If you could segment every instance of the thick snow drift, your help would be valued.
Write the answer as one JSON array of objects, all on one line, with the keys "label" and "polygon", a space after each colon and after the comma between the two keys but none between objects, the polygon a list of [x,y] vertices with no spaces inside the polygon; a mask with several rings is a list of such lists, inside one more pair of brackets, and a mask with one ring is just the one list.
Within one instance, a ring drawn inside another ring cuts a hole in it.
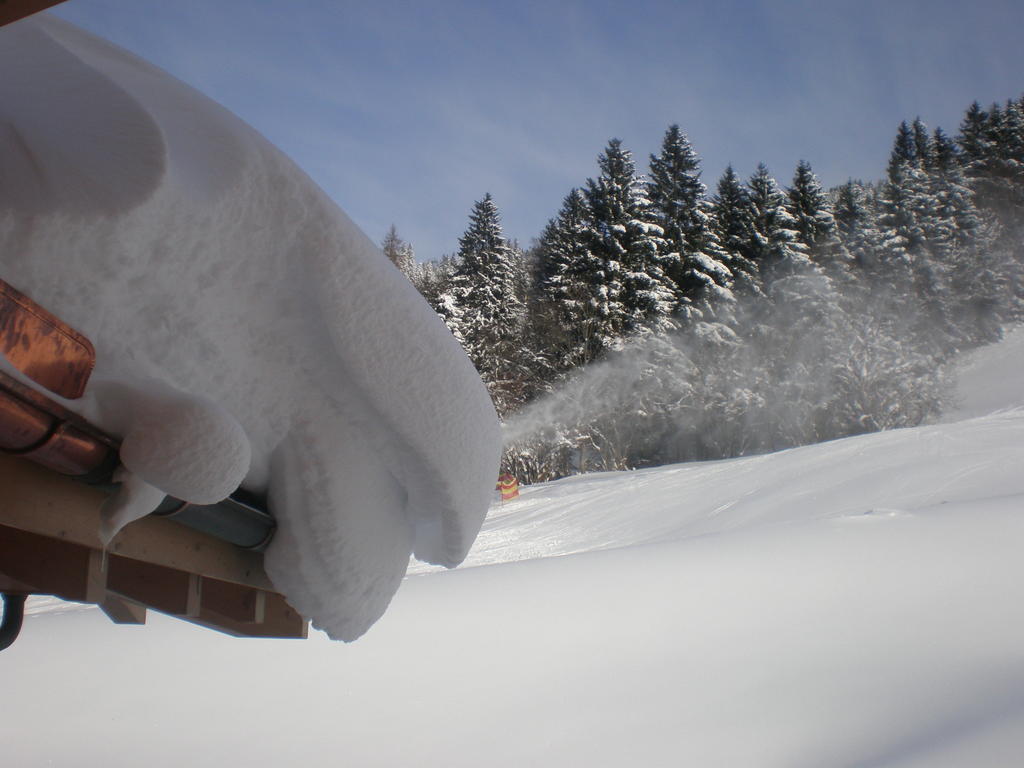
[{"label": "thick snow drift", "polygon": [[108,513],[112,528],[144,512],[159,490],[202,503],[224,496],[239,484],[267,492],[281,528],[267,556],[268,573],[293,606],[334,637],[354,639],[382,614],[404,573],[410,555],[451,567],[462,561],[482,521],[496,474],[500,443],[496,414],[475,371],[453,338],[415,290],[317,187],[269,143],[224,109],[147,63],[54,18],[34,17],[0,29],[0,276],[85,333],[98,349],[95,374],[84,401],[67,404],[124,439],[122,458],[132,477]]}]

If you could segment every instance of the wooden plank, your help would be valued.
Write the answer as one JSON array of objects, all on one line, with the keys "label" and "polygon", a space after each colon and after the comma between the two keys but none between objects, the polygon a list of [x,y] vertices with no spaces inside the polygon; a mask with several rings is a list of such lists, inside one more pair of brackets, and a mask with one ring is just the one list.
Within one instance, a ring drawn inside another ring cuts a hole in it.
[{"label": "wooden plank", "polygon": [[117,624],[142,625],[146,624],[147,608],[142,605],[108,593],[104,600],[99,606],[112,622]]},{"label": "wooden plank", "polygon": [[208,610],[201,610],[199,617],[186,619],[193,623],[238,637],[291,639],[302,639],[308,636],[308,623],[278,593],[265,593],[264,619],[262,623],[248,623],[235,621],[227,617],[216,614]]},{"label": "wooden plank", "polygon": [[28,584],[0,574],[0,593],[17,594],[21,594],[30,595],[34,593],[34,588]]},{"label": "wooden plank", "polygon": [[108,555],[105,562],[101,551],[71,542],[0,525],[0,585],[14,585],[31,594],[51,594],[66,600],[97,603],[116,623],[144,623],[147,607],[238,637],[303,638],[307,636],[307,623],[279,594],[231,583],[204,579],[198,575],[115,555]]},{"label": "wooden plank", "polygon": [[30,15],[41,11],[59,4],[65,0],[0,0],[0,26],[8,24]]},{"label": "wooden plank", "polygon": [[201,594],[201,611],[223,617],[242,624],[258,624],[265,622],[266,612],[266,592],[252,588],[211,579],[203,578]]},{"label": "wooden plank", "polygon": [[[106,492],[82,484],[20,458],[0,454],[0,525],[63,540],[93,549],[102,548],[98,537],[100,508],[106,497]],[[147,517],[128,525],[111,543],[109,553],[238,584],[273,591],[273,587],[264,571],[262,554],[243,550],[216,538],[163,519]]]},{"label": "wooden plank", "polygon": [[199,578],[194,574],[136,560],[110,555],[107,564],[107,590],[119,596],[153,608],[167,614],[185,617],[195,617],[199,615]]},{"label": "wooden plank", "polygon": [[4,576],[32,586],[34,593],[55,595],[67,600],[85,602],[97,593],[96,583],[89,578],[95,575],[96,561],[90,548],[75,543],[46,537],[0,525],[0,571]]},{"label": "wooden plank", "polygon": [[99,604],[105,601],[107,597],[107,577],[105,557],[102,551],[90,549],[86,566],[86,590],[84,601]]}]

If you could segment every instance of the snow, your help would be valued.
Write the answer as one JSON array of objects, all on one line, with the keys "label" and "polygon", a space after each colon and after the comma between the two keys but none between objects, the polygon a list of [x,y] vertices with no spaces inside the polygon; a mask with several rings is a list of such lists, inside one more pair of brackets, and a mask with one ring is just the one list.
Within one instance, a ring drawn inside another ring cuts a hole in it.
[{"label": "snow", "polygon": [[[529,765],[870,766],[874,768],[999,767],[1016,764],[1024,741],[1024,559],[1023,410],[997,399],[1004,383],[990,373],[1024,363],[1024,350],[1012,334],[969,367],[996,412],[966,421],[862,436],[760,457],[586,476],[525,488],[517,501],[495,504],[466,568],[411,576],[378,626],[362,642],[344,648],[315,637],[306,642],[233,640],[156,615],[146,628],[114,627],[95,611],[32,616],[19,642],[0,657],[6,691],[20,704],[4,717],[14,739],[5,747],[17,765],[131,765],[141,751],[152,766],[319,762],[340,755],[354,765],[522,766]],[[45,737],[53,722],[61,722],[62,739]]]},{"label": "snow", "polygon": [[1009,331],[1000,343],[980,348],[971,352],[958,368],[957,406],[944,415],[943,421],[949,422],[984,415],[1006,408],[1024,407],[1024,325]]},{"label": "snow", "polygon": [[[628,472],[593,473],[522,488],[520,498],[493,509],[464,565],[481,565],[672,541],[824,517],[856,517],[894,508],[909,513],[978,498],[978,488],[985,489],[984,497],[1024,495],[1024,409],[1007,410],[985,419],[870,434],[763,455],[721,461],[693,463]],[[429,570],[415,565],[414,572]]]},{"label": "snow", "polygon": [[267,493],[281,530],[267,554],[267,572],[293,605],[333,636],[349,640],[361,635],[382,614],[405,572],[409,554],[450,568],[462,561],[480,527],[497,472],[500,440],[496,416],[480,380],[455,340],[404,277],[315,185],[268,142],[221,107],[138,58],[51,17],[37,16],[0,29],[0,142],[6,166],[0,182],[0,276],[89,336],[97,348],[97,369],[84,399],[66,404],[124,439],[122,459],[130,475],[105,513],[110,532],[143,513],[163,492],[201,503],[221,498],[238,485]]},{"label": "snow", "polygon": [[[876,768],[1015,765],[1024,744],[1024,514],[1024,409],[1021,404],[1024,345],[1018,332],[972,357],[961,375],[965,420],[868,435],[758,457],[580,477],[524,489],[519,500],[495,505],[466,563],[477,567],[412,575],[372,633],[354,646],[308,641],[240,641],[153,614],[147,627],[114,627],[96,610],[42,614],[38,602],[20,640],[0,656],[4,692],[5,760],[18,766],[209,766],[341,761],[355,765],[521,766],[530,765],[870,766]],[[55,34],[125,91],[161,126],[165,160],[150,197],[123,212],[119,185],[83,195],[36,184],[36,200],[61,210],[31,220],[17,206],[0,221],[5,266],[76,311],[75,322],[97,341],[106,384],[238,421],[253,449],[248,484],[266,484],[283,522],[278,548],[296,599],[347,634],[349,591],[331,602],[325,580],[382,595],[392,590],[411,547],[437,558],[462,552],[473,515],[458,501],[490,495],[494,477],[463,485],[453,467],[473,473],[494,459],[483,407],[458,371],[463,359],[371,251],[369,244],[270,148],[190,91],[181,97],[202,120],[174,120],[142,97],[164,78],[55,22],[17,26],[24,54],[44,72]],[[224,134],[236,177],[225,191],[187,162],[192,141],[180,137],[193,124]],[[13,98],[8,57],[0,84],[0,110]],[[148,138],[144,120],[135,115],[123,129]],[[94,203],[116,211],[101,218],[81,212]],[[91,409],[118,401],[97,391]],[[24,245],[50,260],[34,267]],[[388,566],[357,561],[378,555]],[[57,280],[72,266],[74,283]]]}]

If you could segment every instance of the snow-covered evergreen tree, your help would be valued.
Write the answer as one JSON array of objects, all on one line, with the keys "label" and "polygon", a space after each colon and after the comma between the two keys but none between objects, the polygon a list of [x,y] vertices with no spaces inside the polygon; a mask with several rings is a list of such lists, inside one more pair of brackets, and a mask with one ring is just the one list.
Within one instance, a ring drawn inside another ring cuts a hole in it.
[{"label": "snow-covered evergreen tree", "polygon": [[[745,185],[727,168],[711,201],[705,201],[697,157],[676,125],[667,131],[647,184],[637,177],[630,155],[614,139],[599,159],[601,175],[569,194],[530,254],[530,269],[513,245],[494,248],[497,214],[481,201],[455,259],[421,265],[414,280],[466,345],[504,414],[540,390],[558,392],[568,382],[576,382],[579,414],[558,414],[542,434],[522,438],[506,453],[505,466],[536,480],[588,468],[626,468],[661,461],[719,457],[767,450],[869,430],[913,425],[935,414],[943,398],[942,362],[953,349],[998,338],[1001,323],[1024,316],[1024,242],[1010,215],[1018,204],[1024,213],[1024,100],[989,109],[971,106],[955,144],[940,129],[930,133],[920,119],[900,124],[883,183],[846,183],[826,196],[808,164],[799,164],[791,187],[783,193],[762,165]],[[719,282],[698,254],[719,259],[733,282]],[[728,287],[739,300],[713,303],[707,293]],[[672,326],[673,306],[683,329],[683,334],[649,333]],[[484,253],[510,253],[510,259],[481,257]],[[518,329],[499,339],[495,328]]]},{"label": "snow-covered evergreen tree", "polygon": [[892,180],[894,171],[902,165],[916,163],[918,156],[918,148],[914,131],[906,121],[902,121],[898,127],[891,152],[888,167],[889,180]]},{"label": "snow-covered evergreen tree", "polygon": [[725,261],[733,277],[733,288],[740,297],[760,296],[763,292],[763,285],[758,265],[749,258],[749,245],[751,237],[751,219],[747,192],[730,164],[719,181],[711,207],[713,226],[720,246],[725,254]]},{"label": "snow-covered evergreen tree", "polygon": [[663,251],[663,230],[652,219],[649,200],[644,196],[642,180],[637,176],[631,153],[623,148],[619,139],[612,139],[598,160],[601,173],[596,179],[588,179],[585,194],[591,215],[590,250],[601,263],[601,271],[593,275],[596,303],[601,326],[597,336],[602,346],[607,348],[616,346],[620,338],[650,330],[663,331],[673,327],[671,316],[676,301],[672,284],[662,267],[660,255]]},{"label": "snow-covered evergreen tree", "polygon": [[411,245],[398,236],[396,227],[392,223],[381,244],[381,249],[391,262],[411,280],[415,283],[416,273],[416,263],[413,249]]},{"label": "snow-covered evergreen tree", "polygon": [[843,248],[837,234],[836,225],[831,203],[807,161],[800,161],[795,172],[792,185],[787,191],[787,210],[794,219],[798,242],[802,243],[811,259],[833,277],[840,277],[846,272],[849,257]]},{"label": "snow-covered evergreen tree", "polygon": [[550,332],[547,347],[551,348],[556,371],[585,364],[597,357],[608,344],[608,340],[602,338],[602,301],[604,264],[591,250],[593,224],[588,203],[580,190],[573,189],[565,198],[557,217],[547,224],[536,249],[536,277],[543,310],[549,319]]},{"label": "snow-covered evergreen tree", "polygon": [[918,116],[914,121],[911,127],[913,137],[914,151],[914,155],[913,159],[924,171],[929,171],[934,167],[936,159],[934,143],[926,125],[925,125]]},{"label": "snow-covered evergreen tree", "polygon": [[685,321],[710,320],[715,304],[734,301],[731,289],[732,274],[725,262],[727,257],[719,244],[713,227],[709,202],[705,198],[706,188],[700,180],[700,162],[686,137],[674,123],[665,133],[660,154],[650,156],[650,177],[646,187],[653,217],[663,231],[665,253],[662,258],[663,269],[675,284],[677,295],[677,312]]},{"label": "snow-covered evergreen tree", "polygon": [[458,263],[448,289],[439,302],[438,311],[467,352],[488,387],[499,413],[505,415],[528,398],[533,375],[532,354],[524,339],[525,313],[522,254],[512,248],[502,233],[498,208],[489,193],[473,205],[468,228],[459,241]]},{"label": "snow-covered evergreen tree", "polygon": [[850,301],[859,299],[881,282],[880,263],[882,236],[878,228],[876,211],[873,196],[873,190],[860,183],[851,180],[839,187],[835,193],[834,215],[837,236],[849,260],[845,278],[839,278],[837,282],[843,297]]},{"label": "snow-covered evergreen tree", "polygon": [[924,234],[916,213],[927,207],[928,178],[918,161],[917,149],[910,126],[904,121],[899,126],[887,168],[887,179],[880,189],[876,199],[878,228],[881,235],[878,276],[881,282],[888,286],[897,301],[904,303],[913,301],[915,265],[920,265],[919,254],[924,244]]},{"label": "snow-covered evergreen tree", "polygon": [[967,177],[976,193],[979,205],[996,214],[1005,231],[1016,240],[1024,229],[1024,127],[1024,96],[1020,101],[1008,100],[1004,106],[993,104],[989,110],[984,110],[975,102],[968,111],[962,124],[958,142],[962,150]]},{"label": "snow-covered evergreen tree", "polygon": [[446,254],[436,261],[430,261],[419,263],[414,272],[412,279],[414,285],[437,313],[444,315],[441,308],[442,300],[446,297],[450,297],[449,290],[456,267],[456,260],[454,256]]},{"label": "snow-covered evergreen tree", "polygon": [[[882,214],[880,221],[885,238],[885,255],[889,268],[890,283],[896,287],[896,300],[905,305],[916,305],[918,314],[914,327],[921,339],[928,341],[936,355],[991,335],[992,321],[985,318],[984,303],[977,294],[971,271],[976,265],[981,273],[979,255],[990,246],[981,235],[986,229],[954,147],[940,130],[930,135],[921,120],[916,119],[910,131],[912,151],[908,152],[906,123],[901,124],[890,159],[887,181],[881,198]],[[993,288],[994,275],[988,275],[986,289]]]},{"label": "snow-covered evergreen tree", "polygon": [[747,203],[750,225],[747,256],[758,266],[762,280],[769,287],[774,281],[783,277],[815,271],[804,244],[798,239],[797,222],[787,209],[785,196],[769,173],[767,168],[762,162],[747,183]]}]

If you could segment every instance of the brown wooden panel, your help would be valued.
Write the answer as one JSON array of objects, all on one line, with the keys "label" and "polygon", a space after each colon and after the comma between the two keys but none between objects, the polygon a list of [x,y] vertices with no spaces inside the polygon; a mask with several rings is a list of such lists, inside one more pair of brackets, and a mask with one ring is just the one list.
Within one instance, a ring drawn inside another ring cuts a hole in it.
[{"label": "brown wooden panel", "polygon": [[22,594],[29,595],[34,594],[34,588],[29,584],[17,580],[4,575],[0,573],[0,592],[11,594]]},{"label": "brown wooden panel", "polygon": [[116,596],[112,594],[108,594],[99,606],[112,622],[117,624],[144,625],[146,622],[147,608],[142,605]]},{"label": "brown wooden panel", "polygon": [[66,600],[97,603],[116,623],[144,623],[147,607],[238,637],[303,638],[307,637],[307,623],[279,594],[214,580],[205,580],[195,574],[114,555],[107,556],[105,563],[102,551],[78,544],[0,525],[0,585],[17,586],[19,592],[54,595]]},{"label": "brown wooden panel", "polygon": [[212,579],[203,578],[201,593],[201,612],[217,615],[244,624],[262,623],[265,619],[265,591]]},{"label": "brown wooden panel", "polygon": [[175,616],[197,616],[199,612],[199,590],[198,579],[195,575],[146,562],[110,555],[107,564],[107,590],[128,599]]},{"label": "brown wooden panel", "polygon": [[[106,497],[105,492],[72,480],[20,458],[0,454],[0,524],[99,549],[99,510]],[[263,569],[262,554],[243,550],[213,537],[156,517],[148,517],[128,525],[111,543],[110,553],[229,582],[274,591]]]},{"label": "brown wooden panel", "polygon": [[0,573],[7,577],[32,586],[34,593],[55,595],[71,601],[87,601],[90,595],[95,595],[94,588],[90,590],[90,574],[93,564],[92,549],[71,542],[54,539],[0,525]]},{"label": "brown wooden panel", "polygon": [[199,617],[186,619],[193,623],[239,637],[291,639],[302,639],[308,636],[308,623],[285,600],[279,593],[265,593],[264,619],[261,624],[238,622],[207,610],[201,610]]}]

